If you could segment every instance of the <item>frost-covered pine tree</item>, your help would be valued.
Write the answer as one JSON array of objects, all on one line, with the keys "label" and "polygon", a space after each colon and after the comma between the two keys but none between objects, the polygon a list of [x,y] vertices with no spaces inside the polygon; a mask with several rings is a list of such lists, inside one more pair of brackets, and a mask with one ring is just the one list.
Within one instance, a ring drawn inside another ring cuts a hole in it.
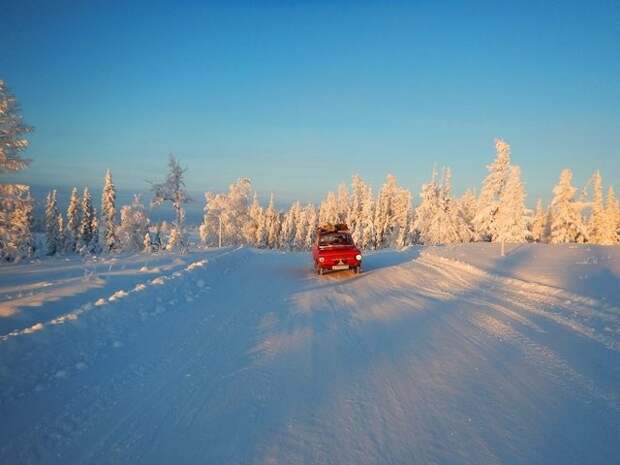
[{"label": "frost-covered pine tree", "polygon": [[[0,184],[0,260],[15,261],[32,253],[32,238],[29,219],[32,215],[33,202],[29,186],[21,184]],[[20,107],[16,99],[11,93],[3,80],[0,80],[0,174],[20,171],[28,166],[30,160],[23,158],[20,153],[28,148],[28,142],[25,135],[33,129],[23,122]]]},{"label": "frost-covered pine tree", "polygon": [[549,242],[554,244],[576,242],[582,243],[587,241],[587,230],[584,224],[581,214],[581,204],[575,201],[576,188],[572,186],[572,171],[568,169],[564,169],[561,173],[559,182],[553,189],[554,196],[550,206]]},{"label": "frost-covered pine tree", "polygon": [[92,199],[88,187],[86,187],[83,192],[81,207],[81,215],[79,229],[78,249],[83,253],[88,253],[93,252],[92,246],[94,234],[94,226],[96,215],[92,203]]},{"label": "frost-covered pine tree", "polygon": [[7,87],[6,82],[0,79],[0,173],[7,173],[20,171],[28,166],[30,160],[23,158],[20,153],[27,149],[29,143],[25,136],[28,133],[32,131],[32,128],[24,123],[21,114],[21,109],[17,100]]},{"label": "frost-covered pine tree", "polygon": [[349,211],[350,207],[349,202],[349,194],[348,189],[345,183],[341,183],[338,187],[337,192],[337,199],[338,223],[347,223],[349,218]]},{"label": "frost-covered pine tree", "polygon": [[304,248],[308,249],[312,248],[315,240],[316,232],[318,225],[318,214],[314,205],[309,203],[306,208],[306,212],[307,226]]},{"label": "frost-covered pine tree", "polygon": [[487,166],[489,173],[483,183],[478,203],[477,214],[473,221],[476,233],[482,240],[495,240],[497,235],[495,220],[498,212],[499,200],[510,172],[510,146],[503,139],[495,139],[496,151],[496,157],[493,163]]},{"label": "frost-covered pine tree", "polygon": [[[149,220],[143,204],[139,195],[135,195],[131,204],[122,207],[120,213],[120,223],[117,238],[123,251],[139,251],[144,249],[144,244],[145,236],[148,232]],[[171,240],[178,241],[178,237],[175,236],[176,227],[171,229],[168,243],[169,245]],[[170,250],[176,250],[178,242],[170,246]]]},{"label": "frost-covered pine tree", "polygon": [[261,213],[260,218],[258,222],[256,233],[256,247],[263,248],[267,247],[268,237],[267,223],[265,211],[261,207]]},{"label": "frost-covered pine tree", "polygon": [[148,254],[149,254],[153,252],[153,248],[151,238],[150,232],[148,231],[147,231],[144,236],[143,243],[143,251]]},{"label": "frost-covered pine tree", "polygon": [[297,201],[292,204],[288,212],[284,216],[279,238],[279,248],[286,250],[292,250],[295,245],[296,228],[298,223],[301,212],[301,204]]},{"label": "frost-covered pine tree", "polygon": [[376,234],[374,221],[375,215],[375,201],[373,196],[372,189],[367,185],[361,204],[361,215],[359,219],[359,242],[355,242],[363,249],[376,249]]},{"label": "frost-covered pine tree", "polygon": [[[183,169],[173,154],[169,154],[168,173],[165,180],[161,183],[152,184],[151,189],[153,193],[152,206],[158,206],[166,202],[170,202],[175,211],[176,217],[175,226],[174,241],[172,245],[182,252],[185,246],[184,227],[185,212],[183,206],[191,200],[185,188],[184,175],[187,169]],[[170,238],[168,242],[170,245]]]},{"label": "frost-covered pine tree", "polygon": [[377,248],[389,247],[392,233],[391,229],[394,217],[393,204],[394,203],[398,188],[395,176],[388,174],[385,182],[379,191],[375,207],[374,226],[376,238],[376,244]]},{"label": "frost-covered pine tree", "polygon": [[593,198],[591,204],[591,214],[588,226],[588,241],[594,244],[610,245],[611,241],[610,231],[608,229],[607,213],[604,202],[601,172],[597,171],[593,175],[591,179],[593,191]]},{"label": "frost-covered pine tree", "polygon": [[320,206],[319,216],[319,220],[320,224],[336,224],[340,221],[338,201],[336,195],[332,192],[328,192],[327,196]]},{"label": "frost-covered pine tree", "polygon": [[620,204],[615,194],[613,187],[609,185],[607,196],[606,208],[607,230],[609,234],[610,243],[615,244],[620,243]]},{"label": "frost-covered pine tree", "polygon": [[275,203],[274,196],[275,195],[271,194],[269,203],[267,208],[265,212],[265,228],[267,232],[267,247],[272,248],[278,248],[278,243],[280,231],[280,216],[275,207]]},{"label": "frost-covered pine tree", "polygon": [[531,231],[530,233],[533,241],[538,242],[544,242],[546,239],[546,226],[547,214],[543,206],[542,200],[538,199],[536,204],[536,208],[534,214],[531,224]]},{"label": "frost-covered pine tree", "polygon": [[502,191],[495,220],[496,235],[495,240],[503,243],[522,243],[526,241],[528,234],[525,212],[525,191],[521,179],[521,171],[519,166],[512,166],[505,185]]},{"label": "frost-covered pine tree", "polygon": [[380,191],[375,206],[375,212],[374,223],[377,248],[388,247],[401,248],[408,244],[410,220],[412,214],[411,195],[409,191],[398,185],[396,177],[392,175],[388,175],[385,182]]},{"label": "frost-covered pine tree", "polygon": [[250,178],[239,178],[237,181],[229,186],[229,191],[224,200],[224,207],[221,212],[222,223],[226,244],[233,245],[248,243],[244,234],[244,230],[249,220],[250,201],[252,189]]},{"label": "frost-covered pine tree", "polygon": [[458,204],[452,197],[451,180],[451,170],[448,168],[444,168],[441,182],[437,189],[438,201],[438,207],[435,216],[431,219],[429,236],[431,244],[449,244],[465,242],[471,241],[470,229],[462,217]]},{"label": "frost-covered pine tree", "polygon": [[475,232],[473,222],[476,215],[478,202],[475,193],[471,189],[467,189],[461,197],[457,201],[460,212],[462,218],[465,222],[469,231],[469,235],[473,240],[475,237]]},{"label": "frost-covered pine tree", "polygon": [[59,228],[59,218],[60,214],[57,205],[56,190],[53,190],[48,193],[46,200],[45,221],[47,255],[53,255],[62,251],[62,248],[59,243],[60,242],[59,237],[60,233]]},{"label": "frost-covered pine tree", "polygon": [[19,185],[13,185],[22,191],[15,196],[16,201],[13,201],[9,211],[3,211],[7,216],[9,225],[3,238],[3,243],[0,249],[0,257],[6,260],[13,261],[19,261],[20,259],[32,256],[34,252],[34,242],[32,234],[32,226],[34,201],[30,194],[29,186]]},{"label": "frost-covered pine tree", "polygon": [[432,227],[434,219],[439,213],[440,209],[440,195],[439,186],[436,180],[436,171],[433,170],[431,181],[422,185],[420,196],[420,203],[416,209],[416,218],[414,223],[414,227],[417,236],[420,243],[425,244],[431,244],[435,243],[435,238],[432,233]]},{"label": "frost-covered pine tree", "polygon": [[57,249],[57,253],[63,253],[66,249],[66,228],[64,218],[60,211],[57,218],[58,224],[57,228],[58,234]]},{"label": "frost-covered pine tree", "polygon": [[310,204],[309,204],[299,210],[295,226],[295,234],[293,244],[293,248],[297,250],[301,250],[305,249],[305,245],[308,228],[308,215]]},{"label": "frost-covered pine tree", "polygon": [[102,244],[104,252],[110,252],[115,248],[117,240],[116,235],[116,192],[112,177],[110,170],[107,170],[105,175],[102,195],[101,216]]},{"label": "frost-covered pine tree", "polygon": [[248,212],[248,216],[245,224],[243,227],[243,232],[245,243],[251,246],[258,246],[258,235],[259,229],[263,220],[263,210],[259,202],[257,193],[255,191],[253,198],[253,200]]},{"label": "frost-covered pine tree", "polygon": [[65,237],[66,241],[66,249],[70,252],[74,252],[77,250],[80,233],[81,216],[79,195],[75,186],[72,190],[66,215],[67,221]]}]

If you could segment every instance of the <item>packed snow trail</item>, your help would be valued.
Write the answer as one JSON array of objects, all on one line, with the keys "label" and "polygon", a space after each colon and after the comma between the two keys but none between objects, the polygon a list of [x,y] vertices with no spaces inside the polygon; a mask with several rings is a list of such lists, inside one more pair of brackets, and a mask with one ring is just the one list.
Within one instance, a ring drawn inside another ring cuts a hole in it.
[{"label": "packed snow trail", "polygon": [[104,306],[87,306],[74,319],[0,341],[0,372],[3,384],[0,411],[0,463],[53,464],[265,464],[278,463],[373,464],[450,463],[455,464],[620,463],[620,405],[620,302],[602,301],[563,289],[503,276],[416,249],[369,255],[364,275],[342,273],[319,277],[311,274],[307,254],[241,249],[194,258],[195,264],[148,281],[131,292],[109,292]]}]

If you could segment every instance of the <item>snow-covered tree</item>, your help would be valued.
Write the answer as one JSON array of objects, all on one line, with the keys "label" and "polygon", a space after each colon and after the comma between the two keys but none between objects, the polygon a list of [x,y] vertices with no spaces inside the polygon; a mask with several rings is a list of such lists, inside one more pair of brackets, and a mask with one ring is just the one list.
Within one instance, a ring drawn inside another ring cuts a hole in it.
[{"label": "snow-covered tree", "polygon": [[174,155],[169,154],[168,173],[164,182],[152,184],[151,189],[153,193],[152,205],[157,206],[166,202],[170,202],[176,213],[175,229],[178,229],[174,234],[174,240],[173,245],[182,251],[185,246],[184,229],[184,224],[185,214],[183,205],[191,201],[185,187],[184,176],[186,169],[182,168]]},{"label": "snow-covered tree", "polygon": [[[118,235],[117,237],[121,247],[125,251],[139,251],[144,249],[144,244],[145,236],[148,232],[149,220],[143,204],[139,195],[135,195],[131,204],[122,207],[120,213],[120,224],[118,228]],[[170,237],[174,235],[177,228],[171,228]],[[179,243],[175,243],[170,249],[174,249]],[[171,242],[169,237],[168,243]]]},{"label": "snow-covered tree", "polygon": [[265,229],[267,233],[267,247],[272,248],[277,248],[279,239],[281,224],[280,220],[280,216],[278,212],[275,208],[274,194],[271,194],[269,203],[267,208],[265,212]]},{"label": "snow-covered tree", "polygon": [[375,217],[375,202],[371,187],[358,175],[354,175],[352,179],[350,201],[350,206],[348,218],[348,226],[352,233],[353,239],[357,245],[363,249],[367,249],[374,248],[376,244],[376,237],[374,221]]},{"label": "snow-covered tree", "polygon": [[385,183],[380,190],[375,207],[374,227],[376,236],[376,245],[378,248],[387,247],[401,248],[408,244],[410,221],[412,214],[411,195],[408,190],[398,185],[396,177],[392,175],[388,175]]},{"label": "snow-covered tree", "polygon": [[80,233],[81,216],[80,205],[80,200],[77,189],[75,186],[72,190],[66,215],[67,221],[65,238],[66,242],[66,247],[69,252],[74,252],[77,250]]},{"label": "snow-covered tree", "polygon": [[611,185],[608,189],[606,207],[607,230],[609,231],[610,241],[612,244],[616,244],[620,243],[620,204],[615,194],[613,187]]},{"label": "snow-covered tree", "polygon": [[416,219],[414,223],[414,228],[419,241],[424,244],[434,244],[436,240],[432,230],[433,220],[440,212],[441,207],[440,202],[440,188],[436,180],[436,171],[433,170],[431,181],[422,185],[420,196],[420,202],[416,210]]},{"label": "snow-covered tree", "polygon": [[31,196],[29,186],[18,184],[4,184],[0,190],[0,260],[7,261],[18,261],[22,258],[28,257],[32,255],[34,251],[34,242],[32,234],[32,213],[34,204],[34,200]]},{"label": "snow-covered tree", "polygon": [[293,247],[298,250],[302,250],[306,248],[306,239],[308,231],[309,226],[308,221],[309,209],[313,205],[309,204],[302,208],[301,207],[297,217],[295,228],[295,233]]},{"label": "snow-covered tree", "polygon": [[62,247],[60,244],[60,240],[59,219],[60,213],[57,206],[56,190],[52,190],[48,194],[46,201],[45,219],[47,255],[53,255],[62,251]]},{"label": "snow-covered tree", "polygon": [[[0,260],[15,261],[32,254],[34,244],[31,232],[33,202],[29,186],[21,184],[0,184]],[[20,113],[20,108],[16,99],[9,90],[4,81],[0,80],[0,174],[19,171],[23,169],[29,164],[29,160],[22,157],[21,153],[29,146],[25,135],[33,129],[24,123]]]},{"label": "snow-covered tree", "polygon": [[502,191],[495,220],[495,227],[496,233],[495,240],[504,243],[520,243],[525,242],[528,235],[527,225],[525,215],[525,191],[521,179],[521,169],[517,166],[512,166],[509,173],[506,183]]},{"label": "snow-covered tree", "polygon": [[436,181],[437,174],[433,169],[433,174],[430,182],[422,185],[421,202],[416,211],[414,226],[419,241],[425,244],[447,244],[471,241],[471,229],[464,218],[458,203],[452,198],[451,187],[451,171],[446,167],[440,182]]},{"label": "snow-covered tree", "polygon": [[115,248],[117,240],[116,235],[116,191],[110,170],[107,170],[105,175],[102,195],[101,216],[101,222],[103,249],[107,252],[111,251]]},{"label": "snow-covered tree", "polygon": [[319,216],[319,220],[320,224],[336,224],[340,221],[338,201],[336,195],[332,192],[328,192],[327,196],[320,206]]},{"label": "snow-covered tree", "polygon": [[263,217],[263,210],[259,202],[257,193],[255,191],[252,203],[249,209],[246,223],[243,227],[243,234],[246,245],[257,246],[259,243],[258,233],[262,223],[264,222]]},{"label": "snow-covered tree", "polygon": [[461,197],[457,201],[460,212],[462,218],[465,222],[469,230],[469,234],[472,239],[475,237],[475,231],[473,223],[476,215],[478,202],[475,193],[471,189],[467,189]]},{"label": "snow-covered tree", "polygon": [[297,201],[292,204],[288,212],[284,216],[282,223],[279,239],[279,248],[287,250],[292,250],[295,246],[296,228],[298,224],[301,213],[301,204]]},{"label": "snow-covered tree", "polygon": [[609,219],[609,213],[604,203],[603,189],[602,184],[602,178],[600,172],[596,171],[592,177],[593,198],[591,204],[591,215],[588,227],[588,241],[594,244],[607,245],[611,245],[615,244],[616,240],[615,236],[616,232]]},{"label": "snow-covered tree", "polygon": [[152,253],[153,251],[153,246],[150,233],[151,232],[147,231],[144,236],[143,243],[143,251],[148,254]]},{"label": "snow-covered tree", "polygon": [[57,253],[63,253],[66,249],[66,228],[65,221],[63,215],[59,212],[57,219],[58,223],[57,229],[58,233],[57,249]]},{"label": "snow-covered tree", "polygon": [[536,208],[534,214],[531,224],[531,229],[530,233],[532,238],[535,242],[544,242],[546,239],[546,230],[547,214],[543,206],[542,200],[538,199],[536,204]]},{"label": "snow-covered tree", "polygon": [[24,169],[30,162],[30,160],[23,158],[20,153],[27,149],[29,143],[25,136],[28,133],[32,131],[32,128],[24,123],[21,114],[20,106],[16,99],[12,94],[3,80],[0,80],[0,173],[15,172]]},{"label": "snow-covered tree", "polygon": [[96,229],[96,214],[92,203],[92,199],[88,187],[86,187],[83,193],[81,205],[81,209],[78,246],[80,251],[84,253],[94,252],[95,242],[94,238],[98,233]]},{"label": "snow-covered tree", "polygon": [[315,239],[316,232],[318,225],[318,214],[314,205],[309,203],[306,209],[306,215],[307,227],[304,248],[309,249],[313,246]]},{"label": "snow-covered tree", "polygon": [[581,204],[575,201],[576,188],[572,186],[572,171],[568,169],[564,169],[561,173],[559,182],[553,189],[554,196],[550,208],[550,213],[549,240],[552,244],[575,242],[585,242],[587,239],[587,230],[584,224],[581,214]]},{"label": "snow-covered tree", "polygon": [[477,214],[473,221],[476,233],[482,240],[495,240],[497,236],[496,226],[495,221],[498,210],[500,198],[510,172],[510,146],[503,139],[495,139],[496,151],[496,157],[493,163],[487,166],[489,173],[483,183],[478,203]]},{"label": "snow-covered tree", "polygon": [[348,189],[345,183],[341,183],[338,187],[337,192],[337,199],[338,223],[347,223],[349,218],[349,212],[350,208],[349,201],[349,194]]}]

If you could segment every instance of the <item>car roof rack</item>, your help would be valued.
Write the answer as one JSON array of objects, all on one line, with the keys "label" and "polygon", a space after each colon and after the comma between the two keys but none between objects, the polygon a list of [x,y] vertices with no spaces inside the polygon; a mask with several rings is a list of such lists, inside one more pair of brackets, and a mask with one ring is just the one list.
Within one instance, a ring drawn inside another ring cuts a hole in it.
[{"label": "car roof rack", "polygon": [[319,234],[325,233],[342,232],[349,232],[349,229],[347,225],[343,223],[332,224],[330,223],[326,223],[324,224],[319,226],[318,229]]}]

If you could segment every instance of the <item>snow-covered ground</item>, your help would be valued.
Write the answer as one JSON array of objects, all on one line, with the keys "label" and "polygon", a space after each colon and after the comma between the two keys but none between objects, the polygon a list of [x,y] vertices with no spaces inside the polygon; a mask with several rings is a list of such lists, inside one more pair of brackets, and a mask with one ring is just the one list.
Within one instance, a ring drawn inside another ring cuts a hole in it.
[{"label": "snow-covered ground", "polygon": [[274,463],[601,464],[620,462],[620,247],[524,245],[508,248],[508,256],[502,259],[495,244],[470,244],[453,247],[417,248],[368,254],[363,275],[343,273],[317,277],[310,272],[308,255],[242,248],[200,251],[182,257],[134,255],[94,261],[52,259],[0,269],[0,464],[219,464]]}]

